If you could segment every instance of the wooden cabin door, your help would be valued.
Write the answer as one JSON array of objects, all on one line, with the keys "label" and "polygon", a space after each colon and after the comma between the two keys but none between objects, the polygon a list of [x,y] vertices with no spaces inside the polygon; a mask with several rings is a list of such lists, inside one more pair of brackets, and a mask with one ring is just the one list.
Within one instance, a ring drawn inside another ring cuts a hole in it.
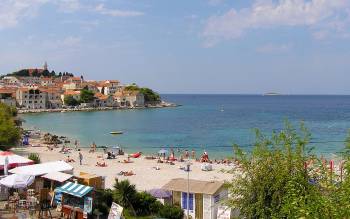
[{"label": "wooden cabin door", "polygon": [[203,219],[203,194],[195,194],[195,219]]}]

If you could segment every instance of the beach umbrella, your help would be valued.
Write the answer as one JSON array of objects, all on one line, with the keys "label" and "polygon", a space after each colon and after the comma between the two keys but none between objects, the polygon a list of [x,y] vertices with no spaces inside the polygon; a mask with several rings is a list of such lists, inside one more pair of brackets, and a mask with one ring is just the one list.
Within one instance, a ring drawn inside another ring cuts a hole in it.
[{"label": "beach umbrella", "polygon": [[14,189],[22,188],[26,188],[31,185],[34,181],[35,177],[30,175],[14,174],[7,176],[4,178],[0,180],[0,184],[5,186],[9,188],[16,188]]},{"label": "beach umbrella", "polygon": [[9,169],[14,168],[20,166],[22,166],[34,164],[34,162],[33,161],[29,159],[18,155],[8,151],[4,151],[0,152],[0,170],[4,170],[5,163],[6,157],[8,160],[7,168]]},{"label": "beach umbrella", "polygon": [[172,194],[171,193],[171,192],[166,190],[160,189],[152,189],[148,191],[149,194],[156,198],[161,198],[159,199],[166,198],[170,198]]},{"label": "beach umbrella", "polygon": [[158,154],[165,154],[169,152],[165,149],[162,149],[158,151]]}]

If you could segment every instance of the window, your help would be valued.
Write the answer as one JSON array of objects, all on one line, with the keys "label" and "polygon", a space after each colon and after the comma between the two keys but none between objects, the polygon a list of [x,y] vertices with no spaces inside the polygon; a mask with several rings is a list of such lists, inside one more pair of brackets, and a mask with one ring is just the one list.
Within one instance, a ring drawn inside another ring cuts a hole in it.
[{"label": "window", "polygon": [[34,103],[37,103],[37,101],[34,101]]},{"label": "window", "polygon": [[[182,209],[187,209],[187,193],[184,193],[183,191],[182,196]],[[189,193],[189,210],[193,210],[193,201],[194,201],[193,197],[193,193]]]}]

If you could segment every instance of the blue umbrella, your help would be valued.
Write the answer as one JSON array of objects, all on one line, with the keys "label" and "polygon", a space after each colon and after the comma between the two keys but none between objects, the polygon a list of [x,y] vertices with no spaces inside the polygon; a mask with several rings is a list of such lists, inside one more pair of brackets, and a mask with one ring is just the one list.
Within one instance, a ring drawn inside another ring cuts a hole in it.
[{"label": "blue umbrella", "polygon": [[160,189],[152,189],[148,191],[149,194],[156,198],[161,198],[159,199],[166,198],[170,198],[172,194],[171,193],[171,192],[166,190]]},{"label": "blue umbrella", "polygon": [[165,149],[162,149],[158,151],[158,154],[165,154],[169,152]]}]

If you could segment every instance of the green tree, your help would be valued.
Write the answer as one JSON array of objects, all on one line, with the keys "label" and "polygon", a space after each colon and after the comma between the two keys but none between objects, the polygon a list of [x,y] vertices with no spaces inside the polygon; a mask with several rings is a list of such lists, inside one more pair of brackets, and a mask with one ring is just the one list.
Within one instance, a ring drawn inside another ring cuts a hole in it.
[{"label": "green tree", "polygon": [[[253,150],[248,154],[243,151],[236,145],[234,146],[236,158],[240,164],[240,170],[235,170],[240,172],[228,185],[229,190],[232,195],[227,204],[232,207],[240,209],[242,215],[248,218],[342,218],[338,212],[337,206],[344,204],[349,207],[349,202],[340,203],[336,191],[345,186],[341,185],[338,189],[334,184],[330,173],[315,156],[311,154],[308,146],[310,134],[302,124],[299,130],[295,130],[288,122],[282,131],[272,133],[271,137],[263,136],[260,131],[256,130],[256,139]],[[315,166],[319,167],[319,172],[309,170],[306,165],[312,160]],[[349,195],[348,190],[344,189],[344,198],[349,199]],[[349,210],[342,215],[349,212]]]},{"label": "green tree", "polygon": [[74,106],[79,105],[79,101],[75,99],[72,95],[68,95],[64,97],[64,101],[65,105],[72,106]]},{"label": "green tree", "polygon": [[160,95],[152,90],[153,89],[147,88],[141,88],[140,91],[144,96],[146,102],[159,102],[161,100]]},{"label": "green tree", "polygon": [[17,113],[16,109],[13,108],[6,105],[2,103],[0,103],[0,150],[7,150],[16,145],[19,141],[21,136],[20,135],[20,128],[16,126],[15,119],[15,117]]},{"label": "green tree", "polygon": [[143,94],[145,99],[145,102],[157,102],[161,101],[161,99],[160,95],[152,90],[152,89],[144,87],[142,88],[139,87],[135,84],[133,84],[126,87],[125,88],[126,91],[137,91]]},{"label": "green tree", "polygon": [[123,180],[119,182],[120,181],[116,180],[114,185],[113,198],[115,202],[120,204],[121,205],[126,208],[131,208],[134,213],[135,216],[136,214],[132,204],[136,196],[137,192],[135,186],[136,185],[129,184],[131,183],[127,180]]},{"label": "green tree", "polygon": [[93,101],[94,99],[94,92],[89,90],[85,88],[81,90],[80,99],[81,102],[84,103],[89,103]]}]

